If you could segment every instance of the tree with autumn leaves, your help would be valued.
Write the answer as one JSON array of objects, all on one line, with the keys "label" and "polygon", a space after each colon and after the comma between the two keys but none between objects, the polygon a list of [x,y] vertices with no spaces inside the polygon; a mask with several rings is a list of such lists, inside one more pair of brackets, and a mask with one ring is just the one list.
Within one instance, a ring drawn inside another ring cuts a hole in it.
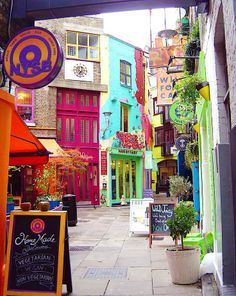
[{"label": "tree with autumn leaves", "polygon": [[70,150],[66,150],[62,152],[60,151],[61,156],[53,157],[50,158],[48,163],[44,165],[40,166],[36,169],[36,173],[35,182],[34,182],[37,195],[43,198],[47,197],[51,199],[60,199],[65,192],[66,187],[67,183],[67,179],[69,175],[75,172],[81,172],[86,170],[88,165],[89,160],[93,157],[81,153],[78,149],[72,149]]}]

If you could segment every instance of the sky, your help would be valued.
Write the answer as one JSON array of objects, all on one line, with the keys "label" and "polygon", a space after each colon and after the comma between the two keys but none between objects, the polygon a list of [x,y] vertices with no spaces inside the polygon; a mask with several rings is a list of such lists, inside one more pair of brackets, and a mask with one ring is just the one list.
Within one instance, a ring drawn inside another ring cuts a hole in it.
[{"label": "sky", "polygon": [[[121,39],[141,48],[144,49],[145,45],[150,46],[150,10],[140,10],[138,11],[129,11],[123,12],[109,13],[97,15],[97,17],[102,17],[104,20],[104,33],[110,34]],[[153,9],[151,15],[152,40],[154,41],[156,35],[160,31],[165,29],[164,14],[165,16],[164,9]],[[179,9],[173,8],[169,8],[165,10],[166,14],[166,29],[176,29],[176,21],[179,17]],[[180,13],[184,13],[182,9]]]}]

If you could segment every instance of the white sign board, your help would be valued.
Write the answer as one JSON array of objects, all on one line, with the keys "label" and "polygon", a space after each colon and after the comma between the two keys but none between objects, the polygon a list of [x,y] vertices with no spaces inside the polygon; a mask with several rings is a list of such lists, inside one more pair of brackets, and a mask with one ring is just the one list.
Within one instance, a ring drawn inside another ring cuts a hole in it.
[{"label": "white sign board", "polygon": [[88,81],[93,81],[93,64],[92,62],[88,62],[75,60],[65,60],[65,79],[73,80]]},{"label": "white sign board", "polygon": [[149,203],[151,203],[155,201],[151,198],[147,198],[143,199],[131,199],[130,202],[130,232],[146,234],[149,234],[149,220],[148,213]]}]

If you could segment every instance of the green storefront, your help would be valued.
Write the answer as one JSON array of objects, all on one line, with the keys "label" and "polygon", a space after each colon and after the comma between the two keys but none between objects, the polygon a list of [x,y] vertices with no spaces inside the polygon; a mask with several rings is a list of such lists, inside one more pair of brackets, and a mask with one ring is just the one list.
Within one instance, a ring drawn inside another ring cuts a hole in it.
[{"label": "green storefront", "polygon": [[128,204],[131,198],[142,198],[143,180],[143,174],[142,170],[143,166],[143,151],[123,148],[112,148],[110,151],[110,169],[109,176],[110,196],[110,205],[120,204],[123,196],[125,200]]}]

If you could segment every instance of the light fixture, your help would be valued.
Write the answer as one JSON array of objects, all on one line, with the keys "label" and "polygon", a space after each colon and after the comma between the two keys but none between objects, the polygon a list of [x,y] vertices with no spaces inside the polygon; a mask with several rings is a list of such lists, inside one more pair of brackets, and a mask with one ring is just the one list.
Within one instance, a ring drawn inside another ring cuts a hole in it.
[{"label": "light fixture", "polygon": [[196,85],[196,88],[202,97],[206,100],[210,100],[210,90],[209,83],[206,81],[203,82]]},{"label": "light fixture", "polygon": [[103,112],[105,119],[105,126],[107,126],[103,129],[102,130],[103,132],[102,139],[105,139],[105,133],[108,129],[110,124],[110,117],[112,113],[113,112],[108,111],[104,111],[106,112]]}]

